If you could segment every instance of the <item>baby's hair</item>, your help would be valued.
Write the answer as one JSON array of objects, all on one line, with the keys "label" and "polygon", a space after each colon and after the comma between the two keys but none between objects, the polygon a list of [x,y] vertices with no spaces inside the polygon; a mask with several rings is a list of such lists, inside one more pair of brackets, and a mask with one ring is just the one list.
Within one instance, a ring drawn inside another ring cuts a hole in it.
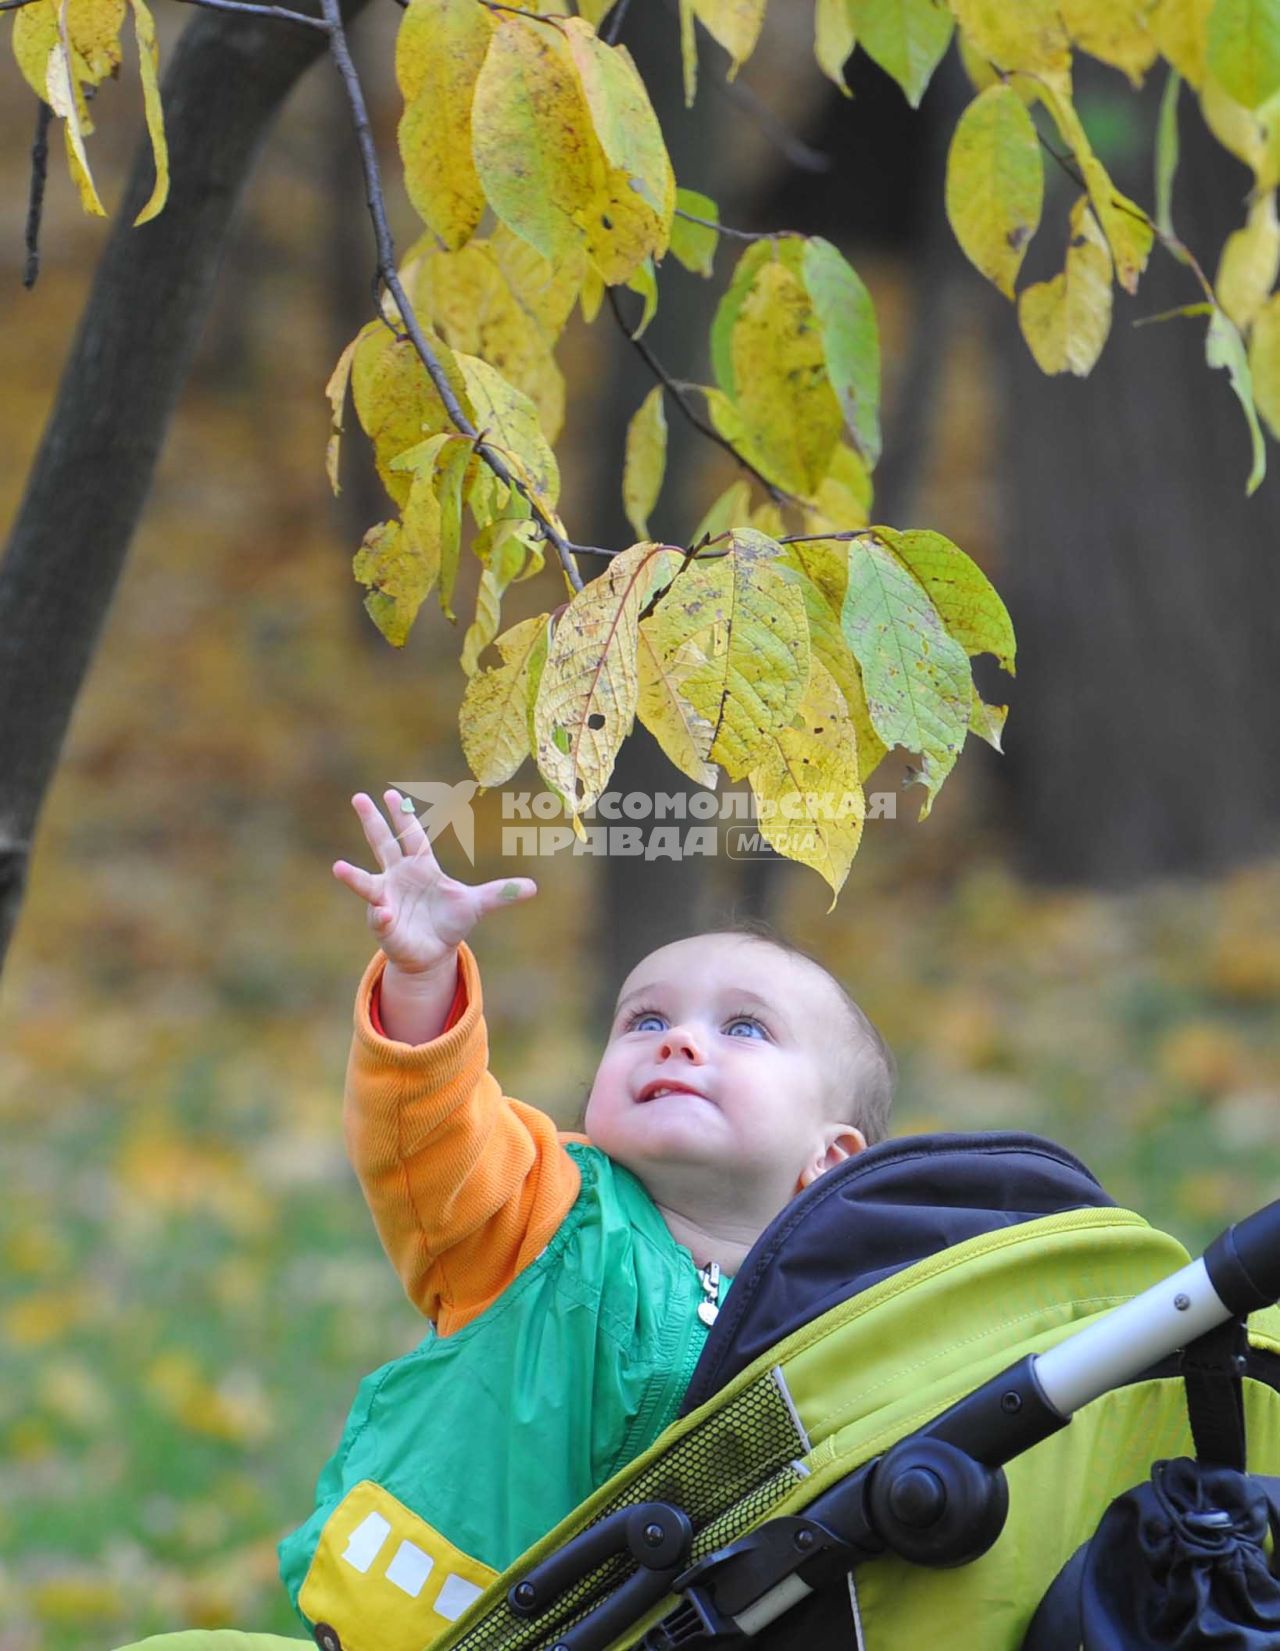
[{"label": "baby's hair", "polygon": [[844,1098],[840,1119],[860,1129],[870,1146],[886,1138],[898,1068],[893,1053],[874,1024],[834,975],[816,958],[775,931],[765,920],[752,917],[737,917],[726,926],[706,932],[751,938],[813,965],[828,978],[843,1003],[849,1023],[849,1036],[845,1039],[839,1081]]}]

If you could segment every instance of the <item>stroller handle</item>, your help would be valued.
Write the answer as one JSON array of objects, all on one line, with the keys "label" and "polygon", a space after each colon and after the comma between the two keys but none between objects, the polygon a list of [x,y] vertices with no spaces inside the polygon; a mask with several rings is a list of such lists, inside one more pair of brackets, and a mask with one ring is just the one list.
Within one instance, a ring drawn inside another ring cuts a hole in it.
[{"label": "stroller handle", "polygon": [[1034,1374],[1045,1399],[1063,1420],[1112,1388],[1129,1381],[1219,1324],[1274,1303],[1280,1295],[1280,1203],[1279,1199],[1225,1230],[1200,1258],[1034,1359]]}]

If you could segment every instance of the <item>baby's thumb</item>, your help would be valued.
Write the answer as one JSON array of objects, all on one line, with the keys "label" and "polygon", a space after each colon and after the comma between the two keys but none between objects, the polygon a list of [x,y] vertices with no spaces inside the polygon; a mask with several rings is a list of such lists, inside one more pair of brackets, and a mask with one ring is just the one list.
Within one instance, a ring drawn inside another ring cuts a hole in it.
[{"label": "baby's thumb", "polygon": [[493,881],[480,886],[475,890],[478,915],[483,916],[502,907],[531,899],[537,892],[537,885],[529,878],[513,878]]}]

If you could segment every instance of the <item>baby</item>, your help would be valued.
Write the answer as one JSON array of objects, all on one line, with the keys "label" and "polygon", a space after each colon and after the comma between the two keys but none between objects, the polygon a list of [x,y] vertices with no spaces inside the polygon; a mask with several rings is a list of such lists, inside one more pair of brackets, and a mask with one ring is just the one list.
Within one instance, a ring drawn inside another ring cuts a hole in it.
[{"label": "baby", "polygon": [[625,981],[585,1111],[585,1135],[562,1135],[542,1112],[504,1096],[490,1073],[479,978],[466,938],[484,915],[537,893],[523,877],[468,887],[441,872],[421,824],[387,791],[390,825],[367,795],[352,800],[380,872],[338,861],[333,874],[364,899],[380,949],[359,986],[345,1110],[347,1144],[381,1237],[410,1297],[434,1326],[417,1349],[365,1379],[336,1453],[321,1475],[313,1517],[281,1545],[282,1572],[296,1604],[327,1651],[416,1651],[445,1629],[496,1575],[654,1440],[675,1417],[720,1300],[757,1236],[799,1190],[885,1133],[892,1088],[893,1060],[871,1023],[831,976],[807,955],[755,934],[712,932],[662,947],[641,961]]}]

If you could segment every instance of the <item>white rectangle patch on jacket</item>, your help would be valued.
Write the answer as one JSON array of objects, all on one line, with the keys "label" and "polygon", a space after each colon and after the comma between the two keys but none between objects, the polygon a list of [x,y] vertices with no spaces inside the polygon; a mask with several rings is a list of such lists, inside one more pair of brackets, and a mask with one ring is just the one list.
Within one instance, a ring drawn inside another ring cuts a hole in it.
[{"label": "white rectangle patch on jacket", "polygon": [[371,1511],[350,1534],[342,1558],[360,1573],[367,1573],[391,1529],[389,1522],[381,1515]]}]

